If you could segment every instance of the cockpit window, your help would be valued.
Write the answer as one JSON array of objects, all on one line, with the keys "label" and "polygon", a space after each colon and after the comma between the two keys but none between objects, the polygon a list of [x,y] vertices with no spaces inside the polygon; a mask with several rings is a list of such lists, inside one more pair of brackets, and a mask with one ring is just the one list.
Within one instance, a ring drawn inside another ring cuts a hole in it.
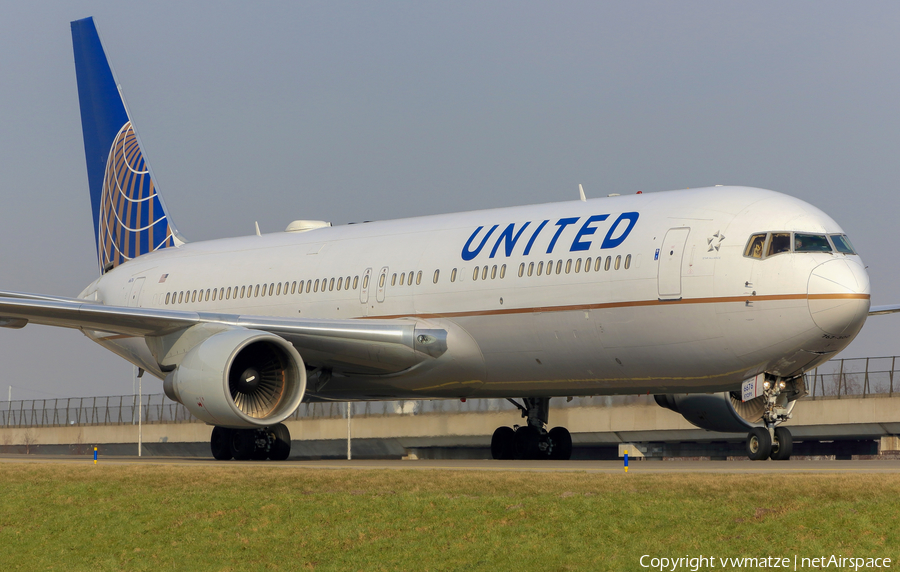
[{"label": "cockpit window", "polygon": [[807,234],[795,233],[794,238],[794,252],[832,252],[832,248],[825,235]]},{"label": "cockpit window", "polygon": [[846,235],[829,235],[836,251],[845,254],[849,254],[853,255],[856,254],[855,250]]},{"label": "cockpit window", "polygon": [[744,256],[759,259],[762,257],[766,236],[765,232],[761,234],[756,234],[751,236],[749,241],[745,250]]},{"label": "cockpit window", "polygon": [[766,257],[785,252],[790,252],[791,248],[791,233],[772,233],[771,236],[766,254]]},{"label": "cockpit window", "polygon": [[750,236],[744,251],[744,257],[758,259],[767,258],[784,252],[807,253],[823,252],[828,253],[838,252],[844,254],[853,255],[857,254],[846,235],[842,234],[834,234],[830,235],[802,233],[778,232],[757,233]]}]

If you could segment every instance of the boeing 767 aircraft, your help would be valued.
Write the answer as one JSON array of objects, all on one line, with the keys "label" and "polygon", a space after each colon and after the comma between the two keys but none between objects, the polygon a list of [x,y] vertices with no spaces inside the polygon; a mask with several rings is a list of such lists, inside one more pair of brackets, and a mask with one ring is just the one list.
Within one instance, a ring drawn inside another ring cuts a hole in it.
[{"label": "boeing 767 aircraft", "polygon": [[527,421],[518,427],[499,427],[490,446],[495,459],[569,459],[573,445],[568,430],[547,424],[550,397],[653,393],[659,403],[709,431],[746,432],[750,459],[788,459],[793,439],[782,423],[805,392],[803,373],[826,361],[853,341],[870,313],[896,311],[897,307],[870,308],[870,286],[864,266],[841,227],[828,215],[803,201],[773,191],[742,187],[714,187],[505,208],[340,226],[321,221],[295,220],[285,232],[191,243],[178,234],[157,188],[91,17],[71,23],[99,276],[75,298],[0,292],[0,326],[17,329],[31,323],[73,328],[163,381],[164,393],[214,428],[210,444],[215,459],[286,459],[291,439],[283,422],[302,402],[450,398],[505,398],[516,404]]}]

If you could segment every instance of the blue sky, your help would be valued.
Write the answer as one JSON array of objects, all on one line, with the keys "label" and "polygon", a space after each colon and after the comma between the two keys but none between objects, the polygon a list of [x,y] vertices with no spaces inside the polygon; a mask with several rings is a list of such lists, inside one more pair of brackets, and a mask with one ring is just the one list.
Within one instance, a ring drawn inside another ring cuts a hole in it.
[{"label": "blue sky", "polygon": [[[764,187],[794,195],[828,212],[844,227],[869,267],[875,305],[900,302],[900,274],[896,267],[900,135],[899,4],[884,2],[704,2],[436,3],[388,2],[196,3],[50,2],[0,6],[5,29],[0,38],[0,199],[0,289],[75,295],[97,275],[69,27],[70,20],[94,15],[171,216],[190,241],[253,233],[256,220],[264,232],[280,231],[294,218],[324,219],[338,223],[573,199],[581,182],[588,196],[728,184]],[[20,331],[0,330],[1,389],[13,384],[13,398],[130,394],[132,367],[73,331],[30,326]],[[873,317],[844,356],[894,355],[900,317]]]}]

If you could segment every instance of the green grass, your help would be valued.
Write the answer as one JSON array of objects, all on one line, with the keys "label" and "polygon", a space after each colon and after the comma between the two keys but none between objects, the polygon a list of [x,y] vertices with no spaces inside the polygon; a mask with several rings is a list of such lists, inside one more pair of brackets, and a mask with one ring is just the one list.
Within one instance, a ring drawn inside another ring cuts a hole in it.
[{"label": "green grass", "polygon": [[639,556],[789,556],[834,555],[876,557],[900,558],[900,476],[879,474],[827,475],[770,475],[514,473],[446,471],[375,471],[290,469],[259,466],[117,466],[101,465],[0,464],[0,570],[511,570],[640,570]]}]

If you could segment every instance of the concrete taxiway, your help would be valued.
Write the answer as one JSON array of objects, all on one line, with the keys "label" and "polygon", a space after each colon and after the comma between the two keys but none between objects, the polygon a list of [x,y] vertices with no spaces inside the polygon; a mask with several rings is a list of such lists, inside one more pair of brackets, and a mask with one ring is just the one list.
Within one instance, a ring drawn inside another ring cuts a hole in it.
[{"label": "concrete taxiway", "polygon": [[[277,462],[267,461],[236,461],[222,462],[195,457],[100,457],[99,465],[142,465],[147,464],[179,466],[243,467],[249,470],[262,467],[300,470],[306,469],[353,470],[404,470],[550,472],[624,473],[623,461],[506,461],[484,460],[331,460],[312,461],[306,460]],[[691,473],[747,474],[770,473],[900,473],[900,459],[843,461],[817,460],[767,461],[763,462],[743,461],[650,461],[630,460],[628,474]],[[0,463],[39,463],[77,465],[93,465],[93,457],[23,455],[1,455]]]}]

